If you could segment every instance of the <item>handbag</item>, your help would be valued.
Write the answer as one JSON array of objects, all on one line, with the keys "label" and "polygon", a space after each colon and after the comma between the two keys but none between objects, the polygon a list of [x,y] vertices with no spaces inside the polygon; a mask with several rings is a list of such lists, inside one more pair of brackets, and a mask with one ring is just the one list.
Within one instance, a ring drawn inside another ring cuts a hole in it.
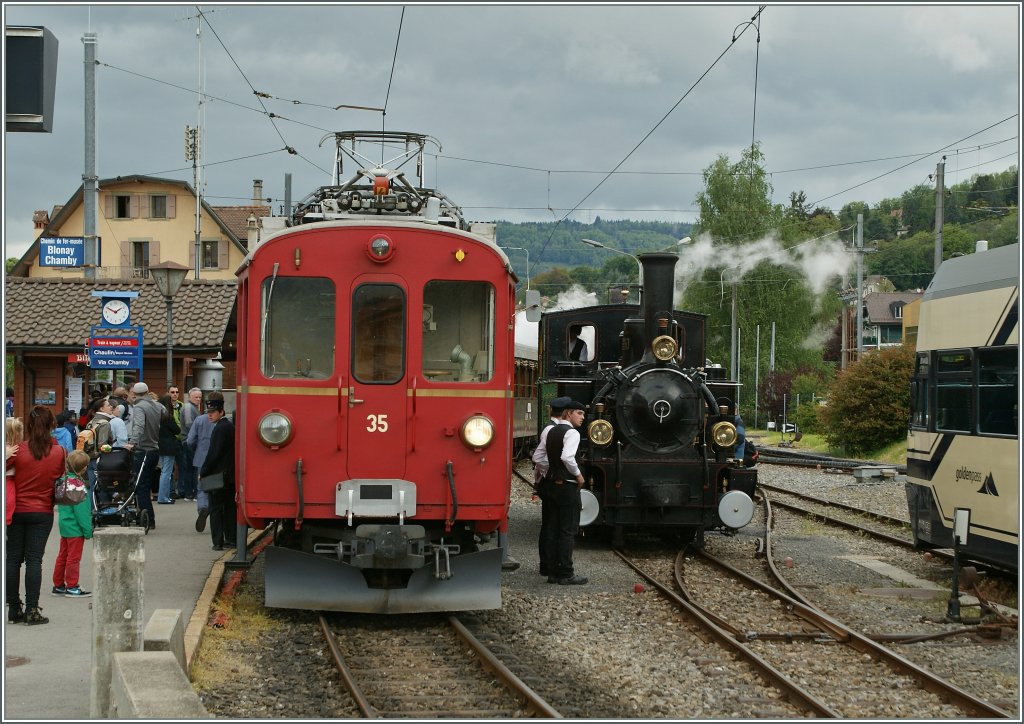
[{"label": "handbag", "polygon": [[224,474],[221,472],[217,472],[201,477],[199,481],[199,489],[206,492],[223,489],[224,487]]},{"label": "handbag", "polygon": [[84,482],[78,477],[72,473],[65,473],[55,481],[54,490],[54,502],[58,505],[76,505],[85,500],[88,494],[87,488]]}]

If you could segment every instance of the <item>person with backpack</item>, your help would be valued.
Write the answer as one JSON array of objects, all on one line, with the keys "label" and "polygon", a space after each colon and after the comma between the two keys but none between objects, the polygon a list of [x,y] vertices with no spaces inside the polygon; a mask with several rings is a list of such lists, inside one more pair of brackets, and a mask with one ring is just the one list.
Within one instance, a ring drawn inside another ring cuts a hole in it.
[{"label": "person with backpack", "polygon": [[121,418],[115,418],[113,408],[108,398],[102,398],[95,401],[91,406],[93,415],[79,435],[77,449],[86,453],[89,458],[87,473],[90,489],[94,489],[97,479],[97,465],[103,446],[108,445],[114,446],[118,436],[115,431],[115,424],[120,426],[120,442],[122,447],[127,441],[127,430]]},{"label": "person with backpack", "polygon": [[[61,541],[53,572],[53,585],[51,595],[72,598],[85,598],[91,596],[91,592],[83,590],[79,584],[80,566],[85,540],[91,539],[93,531],[91,507],[89,495],[74,505],[58,505],[58,522]],[[68,474],[84,481],[87,466],[90,458],[84,451],[77,450],[67,455],[66,466]]]}]

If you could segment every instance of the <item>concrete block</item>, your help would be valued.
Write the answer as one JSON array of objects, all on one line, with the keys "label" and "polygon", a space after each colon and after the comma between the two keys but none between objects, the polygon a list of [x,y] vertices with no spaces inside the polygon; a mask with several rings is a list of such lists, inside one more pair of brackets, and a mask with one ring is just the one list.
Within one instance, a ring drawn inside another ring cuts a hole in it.
[{"label": "concrete block", "polygon": [[184,639],[184,626],[181,609],[157,609],[152,615],[145,627],[143,635],[143,651],[170,651],[178,661],[183,671],[187,672]]},{"label": "concrete block", "polygon": [[895,467],[887,466],[859,466],[852,471],[855,478],[861,479],[868,478],[876,478],[881,477],[890,478],[896,475],[897,471]]},{"label": "concrete block", "polygon": [[203,705],[174,655],[170,651],[116,652],[113,659],[110,693],[111,707],[108,718],[121,719],[158,719],[167,721],[189,719],[212,718]]}]

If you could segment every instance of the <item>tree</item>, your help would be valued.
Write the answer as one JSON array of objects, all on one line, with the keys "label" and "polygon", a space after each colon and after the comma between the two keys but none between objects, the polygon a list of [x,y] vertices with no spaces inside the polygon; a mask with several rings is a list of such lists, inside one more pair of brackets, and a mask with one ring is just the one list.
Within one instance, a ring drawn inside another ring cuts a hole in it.
[{"label": "tree", "polygon": [[894,347],[881,350],[878,354],[869,354],[840,373],[830,387],[828,405],[818,412],[826,428],[826,437],[829,443],[852,454],[863,454],[892,443],[905,436],[909,417],[909,382],[913,374],[914,350],[909,347]]},{"label": "tree", "polygon": [[15,257],[10,257],[12,258],[7,258],[6,263],[6,273],[9,275],[13,269],[16,264],[18,263],[19,259]]},{"label": "tree", "polygon": [[[760,326],[762,348],[766,351],[772,323],[776,329],[776,373],[781,376],[803,366],[820,370],[824,364],[819,344],[807,344],[808,340],[825,337],[818,330],[829,328],[838,312],[839,301],[831,292],[816,296],[800,268],[792,261],[799,252],[772,253],[837,231],[838,221],[829,213],[808,215],[801,193],[793,193],[789,209],[771,203],[772,190],[758,145],[744,150],[740,161],[734,164],[722,155],[704,171],[705,189],[696,198],[701,214],[693,232],[712,235],[717,261],[687,286],[682,305],[687,310],[707,314],[706,339],[707,357],[725,366],[731,352],[733,288],[737,295],[737,328],[742,337],[738,365],[740,381],[751,390],[756,376],[762,385],[761,393],[774,405],[776,392],[781,406],[781,388],[767,377],[767,354],[760,355],[762,370],[754,370],[756,329]],[[752,418],[754,394],[741,395],[741,413]]]}]

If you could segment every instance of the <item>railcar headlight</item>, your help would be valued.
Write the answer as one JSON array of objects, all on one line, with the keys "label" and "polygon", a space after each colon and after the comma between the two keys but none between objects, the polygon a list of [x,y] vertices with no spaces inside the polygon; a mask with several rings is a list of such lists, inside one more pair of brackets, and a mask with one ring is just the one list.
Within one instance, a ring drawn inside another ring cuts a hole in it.
[{"label": "railcar headlight", "polygon": [[260,420],[258,426],[258,434],[262,443],[270,447],[279,447],[287,443],[291,438],[293,429],[290,419],[281,412],[272,411],[264,415]]},{"label": "railcar headlight", "polygon": [[611,442],[613,434],[613,428],[610,422],[602,419],[598,419],[591,422],[588,428],[588,437],[592,443],[603,446]]},{"label": "railcar headlight", "polygon": [[737,431],[734,423],[722,421],[714,425],[712,429],[712,437],[715,444],[719,447],[724,448],[732,446],[737,441]]},{"label": "railcar headlight", "polygon": [[494,425],[488,418],[482,415],[474,415],[467,419],[461,429],[461,437],[464,444],[468,447],[475,449],[481,449],[490,445],[494,437]]},{"label": "railcar headlight", "polygon": [[678,348],[676,340],[672,337],[668,335],[661,335],[654,339],[652,343],[652,351],[657,360],[664,361],[669,361],[676,355]]}]

